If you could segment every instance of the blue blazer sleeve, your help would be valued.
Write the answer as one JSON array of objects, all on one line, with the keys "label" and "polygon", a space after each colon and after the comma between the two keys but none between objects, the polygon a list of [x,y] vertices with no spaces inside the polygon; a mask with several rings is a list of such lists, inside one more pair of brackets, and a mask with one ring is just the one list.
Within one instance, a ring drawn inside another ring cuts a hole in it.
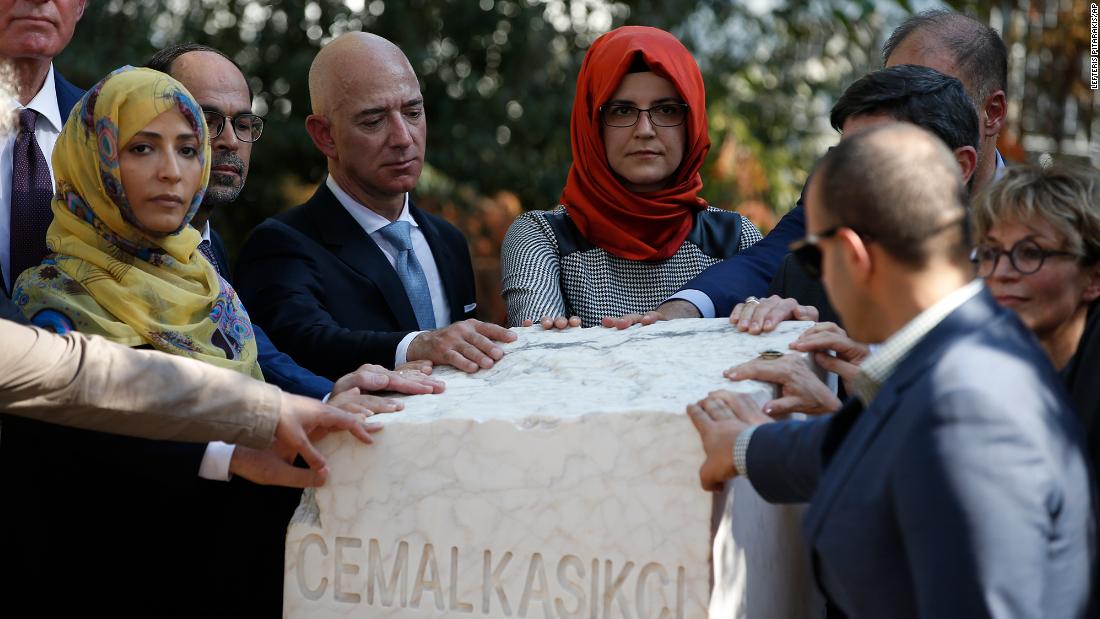
[{"label": "blue blazer sleeve", "polygon": [[746,460],[748,478],[757,492],[767,501],[773,503],[790,503],[807,502],[816,490],[824,465],[823,447],[834,415],[826,415],[803,421],[787,421],[765,424],[757,427],[750,440]]},{"label": "blue blazer sleeve", "polygon": [[796,206],[783,217],[767,236],[747,249],[708,268],[684,285],[680,290],[698,290],[707,295],[714,304],[716,317],[728,316],[735,305],[750,296],[765,297],[771,281],[788,250],[788,245],[805,235],[803,201],[801,197]]},{"label": "blue blazer sleeve", "polygon": [[321,399],[332,391],[333,382],[315,374],[300,366],[288,355],[279,350],[258,324],[253,324],[254,331],[259,354],[259,362],[266,382],[273,384],[290,393]]}]

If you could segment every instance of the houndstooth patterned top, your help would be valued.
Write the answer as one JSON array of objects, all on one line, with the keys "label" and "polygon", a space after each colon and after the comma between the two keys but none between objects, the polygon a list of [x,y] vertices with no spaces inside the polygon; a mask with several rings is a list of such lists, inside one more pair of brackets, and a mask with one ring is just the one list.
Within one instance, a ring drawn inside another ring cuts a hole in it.
[{"label": "houndstooth patterned top", "polygon": [[543,317],[579,316],[584,327],[598,325],[601,318],[652,310],[704,269],[751,246],[763,237],[748,219],[737,213],[710,207],[696,214],[693,229],[678,251],[667,260],[643,261],[620,258],[588,242],[571,221],[563,205],[551,211],[530,211],[518,217],[508,230],[502,246],[502,287],[507,309],[509,326],[518,326],[526,319],[538,320]]}]

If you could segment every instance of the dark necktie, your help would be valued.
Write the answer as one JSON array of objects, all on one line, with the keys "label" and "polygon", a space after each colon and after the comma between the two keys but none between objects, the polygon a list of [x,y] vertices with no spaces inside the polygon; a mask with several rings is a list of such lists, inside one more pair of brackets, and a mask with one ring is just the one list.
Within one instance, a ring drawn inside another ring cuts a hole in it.
[{"label": "dark necktie", "polygon": [[212,264],[218,274],[224,278],[224,274],[219,261],[213,251],[211,241],[203,239],[198,246],[198,249],[203,256]]},{"label": "dark necktie", "polygon": [[436,328],[433,306],[426,277],[412,247],[411,236],[411,225],[405,221],[395,221],[378,230],[382,236],[393,245],[398,252],[394,267],[404,287],[420,329],[426,330]]},{"label": "dark necktie", "polygon": [[11,272],[10,277],[12,285],[23,270],[38,265],[48,252],[45,241],[47,230],[52,220],[50,206],[52,195],[52,183],[49,169],[34,134],[38,113],[30,109],[22,109],[19,114],[20,129],[14,144],[11,200],[10,255]]}]

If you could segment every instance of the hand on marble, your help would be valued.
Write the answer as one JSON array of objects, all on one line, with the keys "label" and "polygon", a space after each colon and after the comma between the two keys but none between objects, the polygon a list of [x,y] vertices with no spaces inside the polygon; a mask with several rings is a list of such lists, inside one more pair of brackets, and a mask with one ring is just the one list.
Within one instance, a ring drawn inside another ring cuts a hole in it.
[{"label": "hand on marble", "polygon": [[403,364],[394,370],[389,370],[381,366],[372,364],[364,364],[355,371],[340,378],[334,385],[332,394],[342,394],[353,388],[358,388],[360,393],[376,391],[390,391],[413,395],[435,393],[441,393],[445,387],[444,382],[429,376],[432,371],[432,363],[428,361],[415,361]]},{"label": "hand on marble", "polygon": [[812,306],[798,304],[797,300],[774,295],[755,303],[739,303],[733,309],[729,317],[730,323],[736,326],[738,330],[748,332],[754,335],[774,330],[780,322],[788,320],[817,321],[819,317],[819,310]]},{"label": "hand on marble", "polygon": [[859,372],[859,366],[870,354],[869,347],[850,338],[844,329],[831,322],[817,324],[806,330],[790,345],[791,349],[803,352],[812,353],[815,363],[826,370],[837,374],[843,380],[848,393],[852,392],[851,382]]},{"label": "hand on marble", "polygon": [[703,488],[709,491],[721,491],[725,482],[737,474],[733,461],[733,447],[740,433],[751,426],[772,422],[771,418],[762,412],[754,400],[746,394],[721,390],[710,392],[707,397],[687,407],[687,412],[701,438],[706,458],[700,469],[700,481]]},{"label": "hand on marble", "polygon": [[[560,316],[556,317],[543,317],[539,319],[539,325],[545,330],[563,329],[581,326],[581,319],[577,316],[567,317]],[[534,321],[530,319],[526,319],[522,321],[521,326],[526,327],[533,326]]]},{"label": "hand on marble", "polygon": [[416,336],[407,348],[406,359],[411,360],[427,360],[437,364],[451,365],[467,373],[490,368],[503,357],[505,351],[493,342],[513,342],[518,338],[514,332],[494,324],[482,322],[475,319],[468,319],[443,328],[424,332]]},{"label": "hand on marble", "polygon": [[701,316],[698,310],[692,303],[679,299],[673,299],[663,303],[655,309],[643,314],[627,314],[617,317],[606,317],[601,320],[602,326],[609,328],[626,329],[635,324],[650,325],[660,321],[688,318],[700,318]]},{"label": "hand on marble", "polygon": [[[344,412],[314,399],[283,393],[279,419],[273,443],[267,450],[257,450],[238,445],[234,449],[229,468],[231,473],[259,484],[304,488],[323,485],[329,473],[326,461],[313,444],[329,432],[347,430],[361,441],[368,444],[373,442],[371,434],[382,429],[382,425],[368,422],[364,416]],[[291,463],[300,454],[310,468],[306,469],[296,467]]]},{"label": "hand on marble", "polygon": [[778,415],[796,412],[811,414],[821,414],[833,412],[840,408],[841,402],[829,387],[814,374],[804,359],[799,355],[785,355],[776,359],[755,359],[726,370],[723,375],[732,381],[749,380],[757,380],[780,385],[780,396],[766,403],[763,407],[763,413],[770,415]]}]

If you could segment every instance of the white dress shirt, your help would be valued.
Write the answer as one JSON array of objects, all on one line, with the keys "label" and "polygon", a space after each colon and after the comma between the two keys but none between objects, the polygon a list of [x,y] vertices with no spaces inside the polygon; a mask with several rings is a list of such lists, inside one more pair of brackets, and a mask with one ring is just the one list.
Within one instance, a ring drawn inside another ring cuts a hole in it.
[{"label": "white dress shirt", "polygon": [[[451,314],[448,301],[434,256],[423,233],[409,211],[408,193],[406,194],[403,208],[397,221],[407,221],[411,226],[411,238],[413,250],[426,278],[432,302],[435,320],[438,327],[450,326]],[[358,223],[383,252],[391,266],[395,265],[396,258],[399,252],[383,236],[379,231],[391,221],[359,203],[340,187],[330,175],[326,180],[326,185],[345,209]],[[405,336],[398,345],[395,356],[395,366],[406,362],[406,355],[408,347],[414,338],[423,331],[416,331]]]},{"label": "white dress shirt", "polygon": [[[47,163],[53,182],[53,169],[52,154],[58,137],[64,123],[59,110],[54,79],[54,68],[51,64],[43,85],[38,92],[26,106],[21,105],[14,97],[2,103],[5,112],[27,108],[35,110],[39,115],[35,128],[35,137]],[[0,267],[5,288],[10,290],[14,277],[11,273],[10,254],[10,237],[11,199],[14,146],[18,132],[18,126],[12,133],[0,136]]]}]

